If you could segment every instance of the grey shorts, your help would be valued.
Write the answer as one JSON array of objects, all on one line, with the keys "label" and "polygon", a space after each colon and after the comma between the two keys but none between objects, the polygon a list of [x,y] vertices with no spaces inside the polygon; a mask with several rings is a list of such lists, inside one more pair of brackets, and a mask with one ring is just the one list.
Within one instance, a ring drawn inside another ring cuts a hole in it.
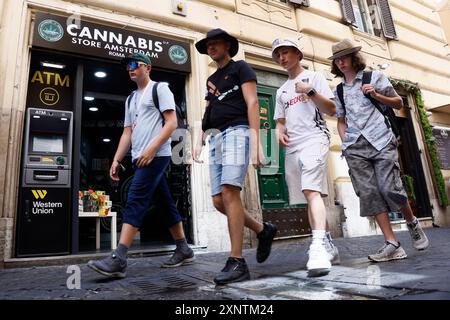
[{"label": "grey shorts", "polygon": [[349,173],[355,192],[360,200],[360,216],[373,216],[385,212],[398,212],[407,203],[407,195],[403,187],[398,159],[397,142],[395,138],[385,147],[379,151],[375,148],[361,135],[355,143],[347,148],[343,153],[347,161],[349,168]]}]

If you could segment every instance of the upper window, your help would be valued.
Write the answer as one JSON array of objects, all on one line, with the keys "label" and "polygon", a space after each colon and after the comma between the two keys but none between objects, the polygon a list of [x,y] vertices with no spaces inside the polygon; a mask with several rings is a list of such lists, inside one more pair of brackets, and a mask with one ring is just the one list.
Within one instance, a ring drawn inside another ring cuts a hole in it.
[{"label": "upper window", "polygon": [[355,14],[357,29],[364,32],[380,37],[381,37],[382,33],[382,28],[379,14],[378,9],[374,0],[352,0],[353,5],[353,9]]},{"label": "upper window", "polygon": [[280,0],[280,1],[285,3],[289,2],[296,5],[302,6],[309,7],[310,3],[309,4],[309,0],[288,0],[290,1],[284,0]]},{"label": "upper window", "polygon": [[397,36],[393,19],[388,0],[339,0],[341,4],[344,19],[347,23],[351,24],[360,31],[365,32],[379,37],[383,36],[388,39],[397,39]]}]

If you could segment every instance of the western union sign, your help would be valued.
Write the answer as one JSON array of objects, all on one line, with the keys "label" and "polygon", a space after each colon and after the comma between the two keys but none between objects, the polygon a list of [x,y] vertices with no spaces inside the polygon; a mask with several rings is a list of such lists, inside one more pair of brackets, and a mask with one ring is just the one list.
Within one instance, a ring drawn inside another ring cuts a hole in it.
[{"label": "western union sign", "polygon": [[47,194],[47,191],[45,190],[31,190],[36,200],[37,199],[44,199]]}]

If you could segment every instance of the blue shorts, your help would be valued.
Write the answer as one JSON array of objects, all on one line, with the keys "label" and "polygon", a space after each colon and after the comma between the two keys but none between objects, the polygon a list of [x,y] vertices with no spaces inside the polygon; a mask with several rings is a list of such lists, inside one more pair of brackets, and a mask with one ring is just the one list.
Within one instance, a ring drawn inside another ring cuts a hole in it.
[{"label": "blue shorts", "polygon": [[229,185],[236,186],[242,189],[249,164],[249,127],[245,125],[238,125],[240,126],[231,127],[222,132],[211,137],[209,143],[210,147],[209,154],[209,159],[211,195],[214,196],[222,193],[222,185]]},{"label": "blue shorts", "polygon": [[161,210],[165,219],[165,223],[169,228],[182,220],[174,201],[166,178],[165,171],[170,163],[171,157],[166,157],[155,157],[149,165],[141,168],[135,168],[135,172],[130,187],[124,213],[124,218],[123,222],[131,225],[137,228],[141,226],[145,215],[149,208],[154,204]]}]

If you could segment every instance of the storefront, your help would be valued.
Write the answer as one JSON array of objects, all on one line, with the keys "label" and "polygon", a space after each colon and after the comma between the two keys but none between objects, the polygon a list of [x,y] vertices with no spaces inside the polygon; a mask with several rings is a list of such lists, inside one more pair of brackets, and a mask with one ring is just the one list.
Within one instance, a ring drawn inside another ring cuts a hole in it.
[{"label": "storefront", "polygon": [[[238,38],[240,46],[235,59],[245,59],[257,72],[261,135],[272,153],[272,145],[277,145],[271,131],[276,89],[286,80],[286,71],[271,60],[271,41],[281,36],[299,39],[305,58],[302,60],[304,67],[324,74],[333,89],[339,80],[332,77],[328,58],[332,44],[345,36],[362,45],[370,69],[381,70],[391,78],[408,82],[421,90],[425,103],[421,108],[433,114],[429,117],[441,156],[440,160],[448,195],[450,172],[447,162],[450,92],[448,91],[447,49],[443,47],[441,26],[434,19],[435,14],[429,5],[421,4],[413,10],[395,1],[395,23],[401,27],[400,41],[386,39],[346,23],[340,5],[344,1],[310,2],[309,7],[293,5],[290,1],[181,0],[181,7],[170,5],[171,1],[153,1],[151,7],[143,0],[119,2],[98,0],[7,0],[0,3],[0,99],[3,104],[0,118],[0,264],[19,257],[70,255],[95,252],[98,239],[102,251],[110,251],[110,219],[102,219],[97,238],[96,219],[79,218],[78,192],[90,189],[106,193],[112,203],[112,211],[117,213],[117,236],[131,174],[129,155],[124,163],[126,169],[119,184],[111,183],[108,172],[123,127],[124,101],[135,86],[118,61],[136,49],[150,55],[153,65],[151,79],[168,82],[178,104],[184,111],[195,141],[195,130],[199,125],[205,108],[203,97],[206,78],[217,68],[209,57],[196,53],[194,42],[201,40],[209,29],[220,27]],[[412,201],[415,211],[428,224],[449,225],[449,208],[440,202],[434,176],[434,161],[430,160],[427,145],[430,139],[421,121],[414,92],[402,91],[402,85],[395,86],[405,99],[407,107],[398,117],[401,124],[400,166],[416,197]],[[208,164],[172,165],[168,173],[178,207],[185,218],[184,224],[189,243],[211,251],[226,251],[230,249],[226,217],[216,211],[210,198]],[[242,194],[246,211],[260,221],[271,220],[279,225],[279,238],[299,237],[310,233],[306,206],[288,206],[282,151],[272,158],[270,166],[257,171],[250,166]],[[329,195],[325,200],[329,226],[334,236],[362,236],[374,233],[367,219],[359,218],[359,201],[354,193],[348,174],[346,159],[341,158],[341,142],[336,129],[336,118],[327,117],[331,140],[328,168]],[[35,210],[48,216],[51,210],[67,212],[57,228],[42,220],[47,241],[63,244],[52,252],[34,252],[19,255],[22,242],[38,247],[28,235],[42,227],[31,227],[32,232],[22,230],[27,218],[23,211],[24,169],[29,161],[31,178],[49,179],[55,172],[36,172],[36,166],[44,161],[41,171],[64,170],[57,177],[69,177],[69,187],[60,183],[61,189],[69,189],[67,200],[54,200],[53,187],[37,184],[28,188],[27,201],[37,203]],[[58,137],[63,129],[45,123],[47,138],[37,137],[36,152],[49,152],[34,163],[27,152],[34,149],[34,138],[27,134],[27,120],[35,116],[49,117],[49,114],[30,114],[30,110],[51,110],[60,117],[72,120],[70,155],[66,154],[65,138]],[[159,251],[172,241],[157,212],[160,208],[152,208],[133,248]],[[256,235],[245,230],[244,247],[256,247]],[[421,12],[417,21],[408,18],[411,10]],[[404,227],[397,214],[390,217]],[[415,56],[428,63],[419,65]]]},{"label": "storefront", "polygon": [[[79,192],[90,190],[107,195],[111,211],[117,214],[117,232],[120,232],[124,208],[131,179],[133,175],[130,152],[122,163],[126,169],[121,174],[118,184],[109,178],[109,169],[122,133],[126,97],[136,88],[119,60],[129,53],[141,52],[150,56],[152,61],[151,80],[168,82],[177,102],[186,115],[187,105],[185,95],[186,79],[191,71],[190,49],[189,43],[147,33],[139,33],[100,23],[94,23],[69,17],[37,12],[34,17],[30,66],[26,105],[27,110],[37,109],[49,116],[64,110],[72,116],[70,138],[70,144],[62,146],[63,139],[44,123],[45,115],[30,115],[30,126],[36,129],[36,134],[27,131],[27,121],[25,127],[23,145],[29,140],[35,142],[23,155],[21,177],[23,185],[20,189],[18,203],[19,213],[17,219],[15,256],[20,257],[53,255],[95,251],[99,239],[103,250],[111,247],[109,218],[101,218],[100,239],[96,233],[94,219],[81,219],[78,214],[82,211],[99,211],[98,205],[86,210],[86,203],[79,202]],[[189,189],[190,173],[186,164],[176,164],[172,162],[167,174],[177,207],[184,218],[184,226],[188,241],[192,243],[192,220]],[[149,209],[132,249],[153,247],[171,243],[171,238],[162,216],[165,209],[162,204],[157,203]],[[61,211],[37,209],[55,206],[54,198],[61,198],[54,186],[60,162],[65,162],[69,169],[67,201],[60,205]],[[176,146],[180,142],[175,136],[171,145]],[[28,182],[27,171],[36,179]],[[66,244],[53,247],[54,243]],[[37,129],[40,120],[43,127]]]}]

